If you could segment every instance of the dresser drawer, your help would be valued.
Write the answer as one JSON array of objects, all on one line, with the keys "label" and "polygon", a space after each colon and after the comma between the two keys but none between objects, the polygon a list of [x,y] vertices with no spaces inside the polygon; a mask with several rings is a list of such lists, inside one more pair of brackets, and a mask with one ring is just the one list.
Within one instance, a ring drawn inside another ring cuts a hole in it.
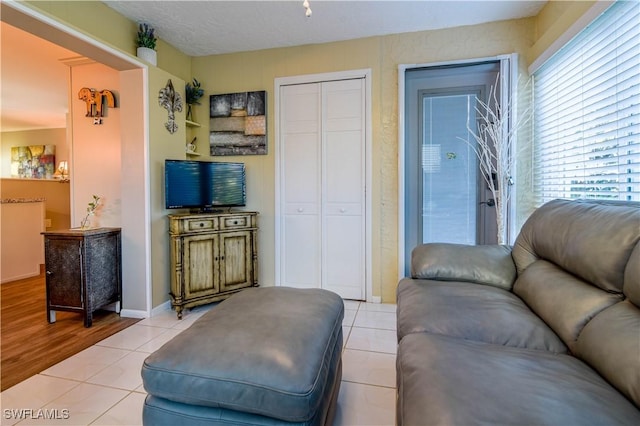
[{"label": "dresser drawer", "polygon": [[204,218],[200,219],[184,219],[184,230],[187,232],[204,231],[208,231],[217,230],[217,218]]},{"label": "dresser drawer", "polygon": [[246,228],[252,227],[251,215],[235,215],[231,216],[224,216],[220,217],[220,229],[223,230]]}]

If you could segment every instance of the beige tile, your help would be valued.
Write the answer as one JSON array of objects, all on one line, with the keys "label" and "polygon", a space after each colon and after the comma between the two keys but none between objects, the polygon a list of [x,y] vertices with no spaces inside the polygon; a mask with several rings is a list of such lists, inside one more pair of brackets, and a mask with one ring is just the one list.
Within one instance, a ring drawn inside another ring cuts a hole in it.
[{"label": "beige tile", "polygon": [[360,384],[347,382],[342,382],[338,400],[336,415],[334,422],[334,426],[372,426],[376,425],[393,426],[395,423],[395,409],[396,393],[395,389]]},{"label": "beige tile", "polygon": [[172,339],[184,330],[173,328],[168,330],[136,349],[137,352],[142,352],[151,353],[157,350],[163,345]]},{"label": "beige tile", "polygon": [[394,304],[371,303],[361,303],[359,309],[360,311],[365,310],[365,311],[382,312],[396,313],[397,306]]},{"label": "beige tile", "polygon": [[396,371],[395,366],[396,356],[392,354],[345,349],[342,356],[343,364],[343,374],[342,378],[344,381],[395,388],[396,384]]},{"label": "beige tile", "polygon": [[86,380],[114,363],[131,352],[127,350],[98,346],[92,346],[43,371],[41,374],[45,375],[82,381]]},{"label": "beige tile", "polygon": [[46,418],[42,417],[38,418],[28,419],[20,423],[27,425],[55,425],[59,424],[78,425],[88,425],[129,394],[127,391],[84,383],[82,383],[44,407],[49,414],[54,414],[55,418]]},{"label": "beige tile", "polygon": [[178,319],[175,311],[167,309],[149,318],[146,318],[137,323],[137,325],[153,326],[154,327],[170,328],[174,327],[179,320]]},{"label": "beige tile", "polygon": [[[6,412],[4,410],[36,410],[51,402],[80,384],[79,382],[55,377],[46,376],[38,374],[4,391],[0,395],[0,404],[3,410],[1,425],[12,425],[25,418],[25,415],[18,419],[19,414],[12,411]],[[24,411],[22,414],[27,415]]]},{"label": "beige tile", "polygon": [[358,311],[352,310],[345,310],[344,312],[344,316],[342,324],[344,326],[352,326],[356,316],[357,312]]},{"label": "beige tile", "polygon": [[167,330],[164,328],[147,326],[135,324],[97,343],[97,345],[130,350],[134,350],[155,338]]},{"label": "beige tile", "polygon": [[133,426],[142,425],[142,410],[146,394],[132,392],[125,398],[119,402],[96,420],[92,425],[97,425],[114,426],[118,425]]},{"label": "beige tile", "polygon": [[343,300],[345,310],[358,310],[359,306],[360,306],[361,302],[352,300]]},{"label": "beige tile", "polygon": [[367,311],[360,309],[357,313],[353,326],[358,327],[383,329],[392,330],[396,330],[396,313],[383,312]]},{"label": "beige tile", "polygon": [[395,354],[397,351],[397,339],[395,331],[369,328],[352,327],[347,343],[346,348],[360,350]]},{"label": "beige tile", "polygon": [[87,380],[88,383],[128,390],[134,390],[142,384],[141,371],[142,365],[144,361],[149,354],[141,352],[132,352],[113,364],[108,368],[100,372]]}]

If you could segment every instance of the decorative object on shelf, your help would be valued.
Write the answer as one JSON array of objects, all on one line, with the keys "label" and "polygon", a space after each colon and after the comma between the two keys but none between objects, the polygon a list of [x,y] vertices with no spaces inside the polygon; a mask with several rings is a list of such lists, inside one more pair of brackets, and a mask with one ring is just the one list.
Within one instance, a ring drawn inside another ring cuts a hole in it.
[{"label": "decorative object on shelf", "polygon": [[116,101],[113,92],[109,90],[98,91],[94,89],[83,87],[78,93],[79,99],[85,102],[87,111],[85,116],[94,118],[93,124],[102,124],[102,118],[104,115],[103,111],[105,100],[108,107],[116,107]]},{"label": "decorative object on shelf", "polygon": [[266,91],[255,91],[251,92],[245,92],[210,96],[210,155],[214,156],[231,155],[246,155],[267,154],[266,121]]},{"label": "decorative object on shelf", "polygon": [[196,154],[196,143],[197,137],[194,137],[191,142],[187,144],[186,149],[187,154]]},{"label": "decorative object on shelf", "polygon": [[312,11],[310,7],[309,0],[304,0],[303,2],[303,6],[305,9],[305,15],[307,18],[311,17],[312,13]]},{"label": "decorative object on shelf", "polygon": [[99,206],[101,198],[99,196],[93,195],[93,201],[89,202],[86,209],[87,213],[85,217],[82,220],[80,226],[81,229],[86,229],[90,227],[90,220],[89,222],[90,217],[95,215],[95,212]]},{"label": "decorative object on shelf", "polygon": [[175,91],[171,79],[169,79],[166,86],[159,91],[159,105],[165,108],[168,112],[168,120],[165,124],[165,128],[172,134],[176,132],[178,128],[178,126],[175,121],[175,111],[181,112],[183,107],[182,98],[179,93]]},{"label": "decorative object on shelf", "polygon": [[28,146],[23,146],[11,147],[11,177],[34,179],[53,179],[55,171],[55,145],[32,145]]},{"label": "decorative object on shelf", "polygon": [[69,182],[68,166],[68,162],[66,161],[60,161],[58,167],[53,175],[54,178],[59,180],[61,183],[64,182]]},{"label": "decorative object on shelf", "polygon": [[204,92],[199,81],[194,78],[193,81],[193,86],[190,82],[185,85],[185,101],[187,105],[187,109],[186,120],[193,121],[192,112],[192,105],[200,105],[199,99],[203,96]]},{"label": "decorative object on shelf", "polygon": [[155,51],[157,39],[155,36],[154,29],[146,23],[140,23],[136,38],[137,50],[137,56],[155,67],[157,64],[157,52]]},{"label": "decorative object on shelf", "polygon": [[[475,152],[478,159],[479,168],[492,195],[496,209],[497,235],[498,244],[506,244],[506,229],[507,209],[511,193],[510,187],[514,185],[513,176],[516,156],[514,143],[517,133],[531,120],[531,108],[527,108],[522,114],[516,117],[513,104],[514,100],[512,96],[507,100],[506,105],[501,105],[497,91],[500,76],[497,75],[495,84],[490,87],[487,103],[476,98],[477,105],[475,109],[478,115],[477,128],[472,128],[471,123],[467,123],[468,132],[475,139],[476,145],[465,139],[459,138],[468,144]],[[525,91],[529,89],[531,80],[525,84]]]}]

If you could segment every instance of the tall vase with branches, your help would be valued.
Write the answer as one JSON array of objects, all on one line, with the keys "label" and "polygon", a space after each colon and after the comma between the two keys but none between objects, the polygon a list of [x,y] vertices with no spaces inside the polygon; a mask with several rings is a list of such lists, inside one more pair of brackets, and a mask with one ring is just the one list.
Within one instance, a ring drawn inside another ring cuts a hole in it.
[{"label": "tall vase with branches", "polygon": [[[521,114],[515,114],[514,96],[509,96],[505,105],[500,102],[497,88],[500,80],[498,74],[495,84],[490,87],[487,103],[477,98],[475,110],[478,118],[475,128],[470,121],[467,125],[468,132],[475,142],[464,139],[475,152],[478,159],[480,171],[495,202],[498,244],[506,244],[507,233],[506,228],[509,201],[511,196],[511,187],[514,183],[515,151],[516,134],[531,120],[531,108],[529,107]],[[530,87],[530,80],[526,82],[525,91]]]}]

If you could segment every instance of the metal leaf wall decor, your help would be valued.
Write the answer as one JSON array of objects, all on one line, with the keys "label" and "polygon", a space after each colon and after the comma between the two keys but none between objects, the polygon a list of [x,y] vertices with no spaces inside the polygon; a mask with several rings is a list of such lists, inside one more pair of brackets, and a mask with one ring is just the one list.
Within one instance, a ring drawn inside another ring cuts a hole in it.
[{"label": "metal leaf wall decor", "polygon": [[181,112],[183,107],[182,97],[179,93],[175,91],[171,79],[169,79],[166,86],[159,91],[159,105],[166,109],[168,112],[168,120],[165,124],[165,128],[172,134],[176,132],[179,126],[175,122],[175,111]]}]

